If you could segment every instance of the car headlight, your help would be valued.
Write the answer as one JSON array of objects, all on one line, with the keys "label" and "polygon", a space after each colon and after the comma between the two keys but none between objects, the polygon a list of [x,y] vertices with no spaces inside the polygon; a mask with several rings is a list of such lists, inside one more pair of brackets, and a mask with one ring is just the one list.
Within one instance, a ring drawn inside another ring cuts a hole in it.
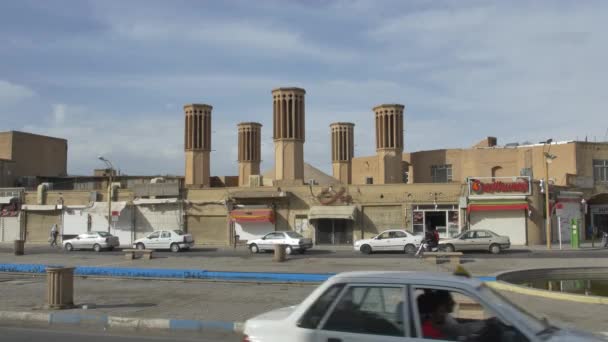
[{"label": "car headlight", "polygon": [[359,246],[361,243],[361,241],[355,241],[354,246]]}]

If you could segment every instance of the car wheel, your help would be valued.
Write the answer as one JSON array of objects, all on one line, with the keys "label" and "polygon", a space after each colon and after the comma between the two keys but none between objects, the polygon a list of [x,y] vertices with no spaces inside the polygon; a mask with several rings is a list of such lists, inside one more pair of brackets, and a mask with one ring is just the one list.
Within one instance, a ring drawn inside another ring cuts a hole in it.
[{"label": "car wheel", "polygon": [[249,248],[250,248],[251,253],[259,253],[259,247],[255,244],[251,244]]},{"label": "car wheel", "polygon": [[65,246],[65,250],[69,252],[72,251],[73,251],[73,245],[71,243],[67,243]]},{"label": "car wheel", "polygon": [[453,252],[455,251],[455,247],[451,244],[447,244],[449,245],[445,245],[444,249],[446,253],[447,252]]},{"label": "car wheel", "polygon": [[137,243],[136,248],[136,249],[141,250],[145,249],[145,245],[142,243]]},{"label": "car wheel", "polygon": [[369,254],[373,251],[372,250],[371,246],[367,245],[367,244],[360,246],[360,251],[365,254]]},{"label": "car wheel", "polygon": [[489,249],[492,254],[499,254],[501,251],[501,247],[497,244],[492,244]]},{"label": "car wheel", "polygon": [[99,244],[95,244],[93,247],[93,250],[96,252],[100,252],[101,250],[101,246]]},{"label": "car wheel", "polygon": [[293,252],[293,250],[291,246],[287,246],[286,245],[285,250],[286,255],[291,255]]},{"label": "car wheel", "polygon": [[404,248],[404,253],[407,254],[414,254],[416,251],[416,247],[412,244],[407,244]]},{"label": "car wheel", "polygon": [[172,245],[171,243],[170,250],[175,253],[176,253],[180,251],[180,248],[178,244],[174,243]]}]

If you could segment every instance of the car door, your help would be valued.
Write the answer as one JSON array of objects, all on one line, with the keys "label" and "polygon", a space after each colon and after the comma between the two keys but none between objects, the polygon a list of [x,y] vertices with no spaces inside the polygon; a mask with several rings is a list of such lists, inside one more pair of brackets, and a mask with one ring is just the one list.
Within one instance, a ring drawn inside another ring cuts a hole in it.
[{"label": "car door", "polygon": [[380,234],[371,241],[370,242],[371,245],[373,250],[378,251],[386,251],[389,247],[389,242],[386,240],[389,240],[390,236],[389,231],[385,231]]},{"label": "car door", "polygon": [[474,249],[474,242],[475,232],[473,231],[469,231],[465,233],[464,233],[460,239],[460,240],[457,247],[456,248],[463,251],[469,251]]},{"label": "car door", "polygon": [[273,246],[273,241],[275,238],[275,233],[268,233],[260,240],[260,244],[259,245],[260,249],[261,249],[267,250],[275,248]]},{"label": "car door", "polygon": [[407,307],[405,297],[406,292],[404,286],[392,284],[375,284],[371,285],[353,284],[347,286],[341,293],[337,300],[332,304],[320,323],[315,335],[314,341],[323,342],[353,341],[357,342],[378,341],[404,341],[409,329],[409,321],[406,309]]},{"label": "car door", "polygon": [[171,232],[169,231],[162,231],[159,237],[157,247],[155,248],[162,249],[169,249],[172,242]]},{"label": "car door", "polygon": [[74,239],[73,239],[72,243],[73,247],[77,249],[86,248],[86,239],[88,235],[89,234],[80,234]]},{"label": "car door", "polygon": [[160,231],[157,231],[150,234],[146,237],[146,242],[144,242],[145,245],[147,249],[154,249],[159,248],[159,243]]},{"label": "car door", "polygon": [[478,250],[489,250],[489,245],[491,244],[492,236],[492,235],[484,231],[477,231],[476,234],[476,242],[475,249]]},{"label": "car door", "polygon": [[408,242],[408,236],[406,232],[400,231],[395,231],[394,230],[393,235],[391,242],[391,250],[398,251],[403,251],[405,246]]}]

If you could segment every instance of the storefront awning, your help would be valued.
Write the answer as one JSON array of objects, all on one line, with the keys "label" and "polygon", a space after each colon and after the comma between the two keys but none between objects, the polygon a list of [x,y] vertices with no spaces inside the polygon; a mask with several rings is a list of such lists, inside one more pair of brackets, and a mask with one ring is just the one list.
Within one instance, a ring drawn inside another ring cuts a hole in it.
[{"label": "storefront awning", "polygon": [[30,204],[26,205],[22,205],[21,208],[22,210],[29,211],[52,211],[57,210],[57,206],[55,205],[33,205]]},{"label": "storefront awning", "polygon": [[480,211],[502,211],[523,210],[529,208],[527,201],[518,200],[520,201],[482,201],[470,203],[467,208],[467,212]]},{"label": "storefront awning", "polygon": [[12,201],[10,200],[17,200],[18,198],[14,196],[3,196],[5,197],[0,197],[0,204],[8,204]]},{"label": "storefront awning", "polygon": [[161,199],[141,199],[133,200],[133,204],[136,205],[149,205],[162,204],[173,203],[177,203],[177,198],[165,198]]},{"label": "storefront awning", "polygon": [[309,220],[322,219],[336,219],[355,220],[357,207],[355,206],[314,206],[310,208],[308,216]]},{"label": "storefront awning", "polygon": [[274,213],[272,209],[268,209],[235,209],[230,212],[230,216],[231,220],[239,223],[250,222],[267,222],[274,223]]}]

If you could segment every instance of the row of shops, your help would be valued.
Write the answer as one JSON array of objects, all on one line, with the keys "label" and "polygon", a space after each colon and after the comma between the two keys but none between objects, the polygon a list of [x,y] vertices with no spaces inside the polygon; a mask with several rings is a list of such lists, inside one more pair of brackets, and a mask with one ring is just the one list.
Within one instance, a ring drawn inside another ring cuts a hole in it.
[{"label": "row of shops", "polygon": [[[412,187],[407,185],[379,188],[324,189],[313,198],[304,194],[306,189],[285,189],[279,191],[238,191],[220,196],[219,190],[198,190],[201,198],[209,194],[204,191],[216,191],[213,200],[184,200],[176,198],[137,198],[125,201],[113,201],[109,211],[107,202],[96,201],[82,204],[62,204],[61,200],[54,204],[20,204],[24,195],[0,196],[0,242],[24,238],[30,242],[47,242],[51,227],[55,224],[59,227],[61,236],[65,238],[95,230],[108,231],[108,219],[111,233],[119,237],[121,244],[127,245],[155,230],[164,229],[183,229],[192,234],[196,242],[208,244],[228,244],[255,238],[272,231],[289,229],[311,238],[317,245],[351,245],[357,239],[368,238],[386,229],[404,228],[420,235],[432,227],[437,229],[443,238],[454,236],[467,229],[489,229],[500,235],[509,236],[513,245],[544,244],[544,196],[537,185],[527,177],[504,177],[500,178],[469,178],[465,188],[459,185],[435,185],[432,192],[422,190],[409,193],[400,189],[411,191]],[[608,229],[608,203],[592,199],[586,203],[582,192],[553,190],[551,204],[553,240],[567,243],[570,239],[573,222],[599,230]],[[583,238],[590,239],[591,231],[586,229]],[[422,185],[415,189],[426,189]]]}]

